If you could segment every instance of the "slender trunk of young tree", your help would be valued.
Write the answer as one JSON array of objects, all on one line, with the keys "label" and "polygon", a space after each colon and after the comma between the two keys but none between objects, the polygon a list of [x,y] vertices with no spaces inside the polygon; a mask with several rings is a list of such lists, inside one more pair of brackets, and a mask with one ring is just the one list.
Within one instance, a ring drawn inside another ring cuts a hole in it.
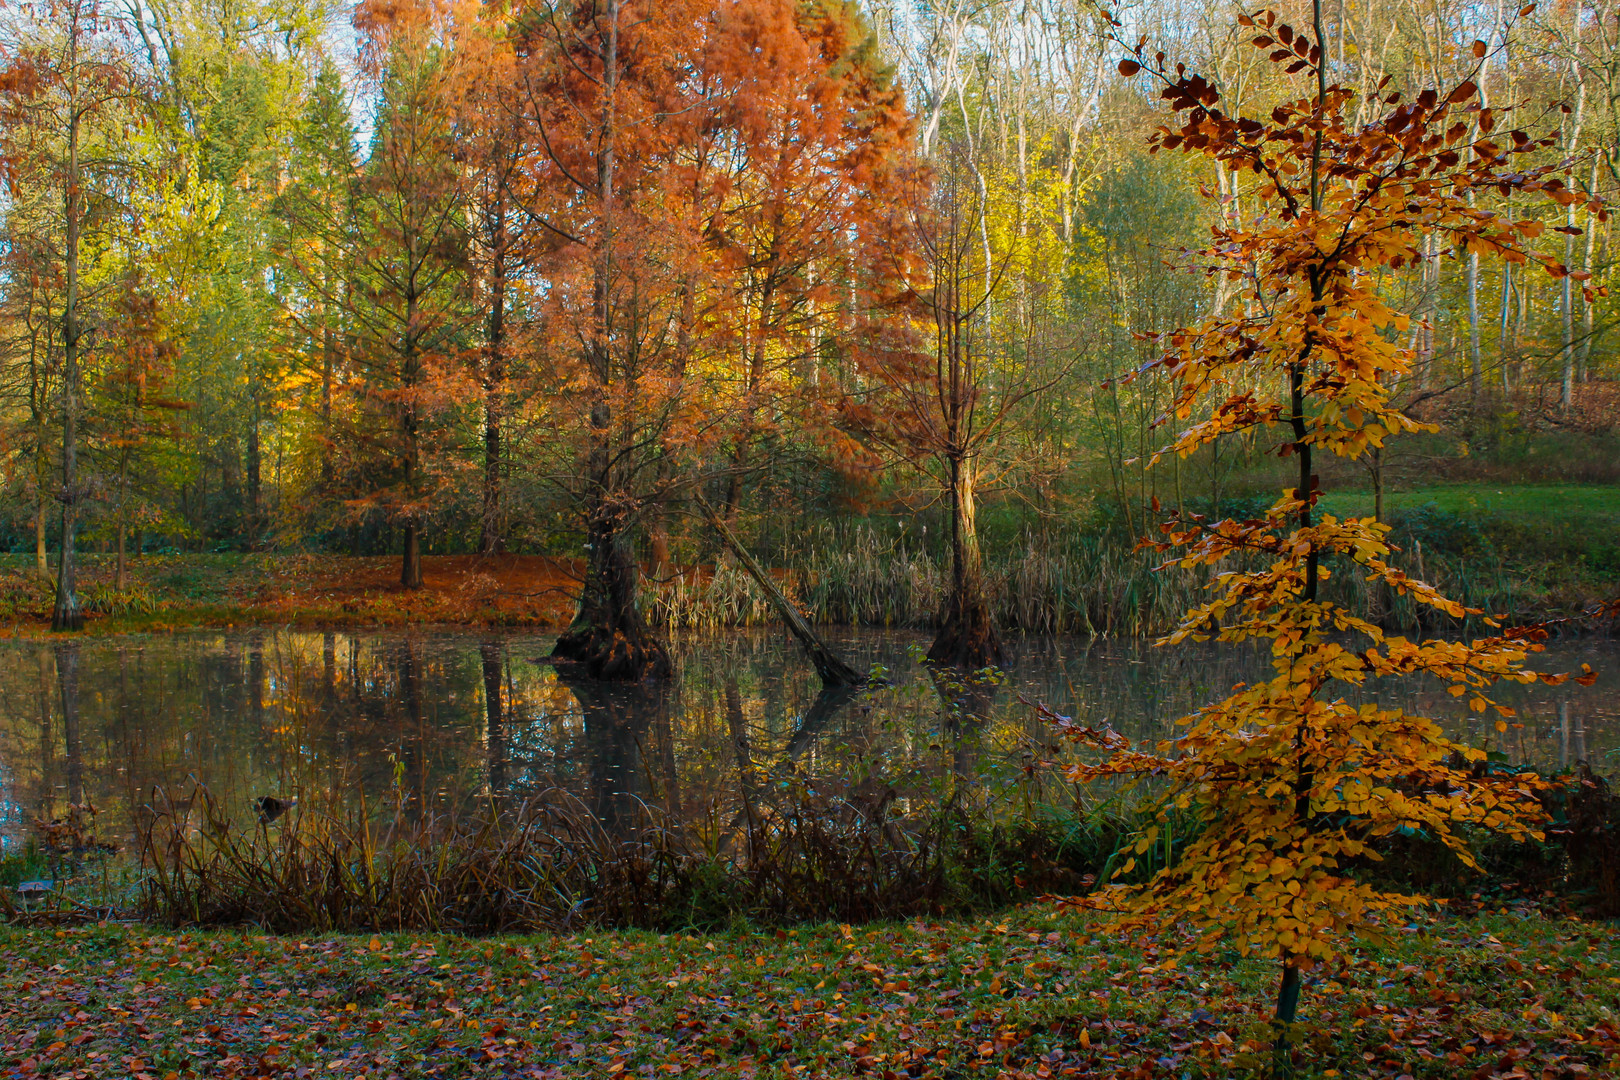
[{"label": "slender trunk of young tree", "polygon": [[[1289,367],[1290,423],[1294,438],[1293,452],[1298,461],[1298,483],[1295,494],[1301,503],[1297,522],[1300,529],[1311,529],[1313,518],[1313,505],[1317,479],[1314,474],[1305,407],[1305,379],[1308,366],[1314,361],[1315,331],[1307,332],[1299,360]],[[1285,952],[1275,1016],[1274,1066],[1279,1075],[1292,1075],[1291,1029],[1296,1019],[1301,975],[1295,956]],[[1298,823],[1309,824],[1315,775],[1305,749],[1309,738],[1304,722],[1299,724],[1294,738],[1295,764],[1293,817]],[[1317,129],[1311,161],[1310,190],[1312,215],[1322,214],[1322,133]],[[1308,604],[1315,604],[1318,594],[1319,554],[1314,545],[1306,556],[1301,598]],[[1311,271],[1310,280],[1314,320],[1324,314],[1325,286],[1320,268]],[[1316,112],[1319,118],[1327,105],[1325,62],[1317,64]],[[1319,44],[1323,43],[1322,0],[1313,0],[1314,33]]]},{"label": "slender trunk of young tree", "polygon": [[262,453],[259,426],[261,407],[256,379],[249,389],[249,402],[247,458],[247,512],[245,525],[246,541],[250,548],[257,546],[261,530]]},{"label": "slender trunk of young tree", "polygon": [[964,670],[971,670],[1002,663],[1002,648],[991,617],[976,526],[976,470],[973,456],[952,456],[948,462],[950,490],[952,576],[946,603],[935,638],[927,655],[931,662]]},{"label": "slender trunk of young tree", "polygon": [[[1560,279],[1560,301],[1563,335],[1561,357],[1560,407],[1567,412],[1572,406],[1576,352],[1574,325],[1572,280],[1567,273]],[[1577,97],[1572,134],[1568,146],[1570,153],[1578,153],[1583,123],[1586,88],[1579,64],[1572,62],[1571,66],[1577,78]],[[1573,261],[1574,247],[1574,234],[1565,233],[1563,263],[1567,269]],[[1575,227],[1577,202],[1572,200],[1565,210],[1565,227],[1571,229]],[[1581,13],[1581,6],[1577,4],[1574,16],[1577,26]]]},{"label": "slender trunk of young tree", "polygon": [[34,304],[31,296],[26,309],[29,334],[30,409],[34,436],[34,460],[35,502],[34,529],[36,573],[43,578],[49,576],[48,546],[47,540],[49,504],[48,491],[52,464],[48,450],[49,440],[48,408],[45,364],[41,356],[49,347],[49,312],[47,308],[43,325],[34,319]]},{"label": "slender trunk of young tree", "polygon": [[502,506],[502,399],[506,375],[506,330],[505,325],[507,237],[505,177],[497,183],[492,231],[488,337],[484,392],[484,464],[480,549],[485,554],[495,554],[503,549]]},{"label": "slender trunk of young tree", "polygon": [[58,631],[77,631],[83,627],[83,613],[76,594],[75,538],[78,509],[77,443],[81,391],[79,305],[79,255],[82,200],[79,164],[80,116],[76,110],[69,120],[66,204],[66,242],[64,256],[65,297],[62,324],[64,352],[63,381],[62,517],[56,594],[51,629]]},{"label": "slender trunk of young tree", "polygon": [[411,280],[407,287],[402,389],[403,396],[401,421],[405,455],[405,491],[409,504],[403,517],[403,550],[400,582],[403,588],[413,591],[422,588],[421,542],[418,503],[419,499],[420,467],[418,439],[418,384],[420,380],[420,358],[418,354],[419,298],[414,290],[417,261],[413,238],[409,254]]},{"label": "slender trunk of young tree", "polygon": [[40,577],[48,577],[50,572],[48,556],[47,531],[47,505],[43,497],[38,497],[35,518],[35,553],[36,571]]},{"label": "slender trunk of young tree", "polygon": [[[1593,347],[1594,329],[1594,304],[1583,299],[1582,328],[1578,366],[1578,378],[1584,382],[1590,377],[1590,359]],[[1582,268],[1588,276],[1587,281],[1591,282],[1597,226],[1596,216],[1588,212],[1587,217],[1584,260]],[[1598,179],[1598,163],[1600,155],[1594,153],[1587,188],[1588,198],[1595,196]]]},{"label": "slender trunk of young tree", "polygon": [[[1560,407],[1566,411],[1572,407],[1576,350],[1574,337],[1573,298],[1572,282],[1567,274],[1560,281],[1560,301],[1562,324]],[[1564,262],[1566,266],[1572,261],[1574,236],[1566,234],[1564,238]],[[1566,214],[1566,225],[1573,228],[1575,215],[1572,203]]]},{"label": "slender trunk of young tree", "polygon": [[332,422],[332,405],[337,335],[333,327],[326,324],[323,328],[322,339],[321,431],[326,442],[320,463],[321,490],[323,494],[330,495],[335,478],[331,449],[333,445]]},{"label": "slender trunk of young tree", "polygon": [[1503,263],[1503,274],[1498,333],[1501,390],[1505,395],[1511,391],[1508,360],[1511,344],[1509,336],[1510,309],[1513,290],[1512,279],[1512,263]]},{"label": "slender trunk of young tree", "polygon": [[1483,376],[1480,337],[1478,292],[1479,278],[1479,256],[1477,251],[1472,251],[1468,254],[1466,287],[1467,296],[1471,374],[1470,384],[1472,396],[1477,399],[1483,391]]}]

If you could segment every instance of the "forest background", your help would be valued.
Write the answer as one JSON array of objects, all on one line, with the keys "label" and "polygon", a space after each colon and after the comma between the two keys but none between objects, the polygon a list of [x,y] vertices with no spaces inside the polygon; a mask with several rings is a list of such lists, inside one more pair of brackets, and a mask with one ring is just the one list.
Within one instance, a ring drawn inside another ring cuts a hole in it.
[{"label": "forest background", "polygon": [[[1152,336],[1237,303],[1237,284],[1184,267],[1218,218],[1241,224],[1263,210],[1253,178],[1146,148],[1165,111],[1148,90],[1117,78],[1118,35],[1144,34],[1213,77],[1235,107],[1260,112],[1297,92],[1249,44],[1235,5],[1142,4],[1109,13],[1079,0],[562,3],[61,0],[6,7],[0,87],[0,160],[6,180],[0,278],[0,547],[11,550],[4,602],[14,615],[62,615],[61,548],[100,553],[76,599],[94,613],[153,615],[176,598],[221,597],[232,574],[256,597],[302,585],[333,597],[361,571],[243,554],[388,556],[389,610],[497,621],[567,620],[581,591],[599,630],[629,617],[691,627],[766,621],[772,608],[720,543],[717,517],[817,619],[931,625],[970,587],[995,625],[1039,631],[1153,632],[1170,624],[1202,581],[1161,582],[1134,543],[1168,513],[1252,516],[1287,475],[1278,434],[1252,428],[1149,470],[1167,389],[1129,376],[1158,355]],[[1389,520],[1404,561],[1466,604],[1529,615],[1581,608],[1620,582],[1620,512],[1611,233],[1584,205],[1518,207],[1505,197],[1488,211],[1540,220],[1543,253],[1579,272],[1576,282],[1439,248],[1379,281],[1419,357],[1395,401],[1436,430],[1391,444],[1369,467],[1323,465],[1327,508]],[[1570,186],[1609,198],[1620,172],[1620,8],[1572,0],[1534,7],[1338,0],[1324,11],[1332,79],[1366,90],[1448,86],[1471,76],[1528,131],[1558,130],[1538,163],[1574,157]],[[1402,599],[1347,580],[1342,600],[1397,624],[1418,623]],[[429,584],[455,603],[418,604],[426,554]],[[177,556],[221,554],[215,577]],[[316,614],[356,613],[349,593]],[[551,557],[525,577],[520,556]]]}]

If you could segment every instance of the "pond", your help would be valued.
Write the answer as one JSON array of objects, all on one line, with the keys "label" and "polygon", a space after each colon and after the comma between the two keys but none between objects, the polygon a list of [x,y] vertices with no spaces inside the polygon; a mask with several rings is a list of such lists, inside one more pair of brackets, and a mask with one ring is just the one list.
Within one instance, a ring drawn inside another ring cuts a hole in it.
[{"label": "pond", "polygon": [[[267,628],[58,642],[9,642],[0,647],[0,845],[12,850],[30,835],[32,821],[61,817],[70,803],[94,804],[102,837],[123,844],[161,785],[184,796],[200,781],[232,816],[251,822],[257,796],[396,805],[401,799],[436,812],[454,812],[482,799],[521,797],[562,788],[611,826],[652,805],[696,824],[720,821],[741,792],[766,788],[788,775],[851,800],[889,804],[898,812],[954,792],[1009,811],[1074,796],[1050,770],[1031,767],[1062,755],[1022,695],[1096,726],[1104,721],[1133,739],[1172,733],[1175,718],[1268,670],[1257,654],[1218,645],[1171,652],[1142,642],[1077,638],[1014,638],[1005,684],[967,700],[932,681],[916,659],[927,638],[900,632],[834,632],[833,643],[859,669],[880,666],[890,683],[875,691],[827,697],[797,647],[781,633],[745,632],[679,640],[672,646],[679,678],[664,692],[577,682],[542,662],[552,637],[443,630],[328,632]],[[1436,686],[1405,685],[1377,692],[1382,700],[1441,717],[1452,734],[1548,769],[1584,759],[1610,775],[1620,763],[1620,645],[1607,639],[1553,643],[1536,665],[1543,670],[1598,669],[1595,686],[1503,686],[1500,696],[1519,710],[1521,720],[1502,735]]]}]

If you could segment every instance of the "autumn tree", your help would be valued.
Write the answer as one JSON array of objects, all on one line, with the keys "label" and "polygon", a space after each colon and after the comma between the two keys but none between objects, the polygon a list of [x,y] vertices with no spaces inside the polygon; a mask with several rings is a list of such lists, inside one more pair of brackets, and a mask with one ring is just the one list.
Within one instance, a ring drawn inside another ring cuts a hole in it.
[{"label": "autumn tree", "polygon": [[810,2],[722,5],[719,26],[703,62],[716,121],[705,137],[689,149],[695,207],[710,254],[700,288],[708,319],[702,351],[723,356],[730,417],[730,461],[710,473],[723,479],[725,515],[736,518],[746,483],[782,457],[833,443],[838,357],[849,354],[864,329],[847,298],[872,295],[887,286],[892,264],[878,255],[879,246],[891,237],[884,209],[899,197],[904,164],[910,156],[913,127],[902,89],[858,7],[843,0]]},{"label": "autumn tree", "polygon": [[865,350],[864,370],[878,388],[864,405],[865,429],[930,478],[947,509],[950,575],[928,660],[943,666],[972,670],[1001,662],[1002,648],[991,612],[978,529],[978,503],[989,451],[1003,434],[1013,412],[1059,380],[1068,366],[1062,357],[1045,356],[1043,337],[1026,324],[1020,334],[996,331],[994,305],[1010,300],[1010,254],[993,249],[983,228],[986,192],[966,144],[948,141],[934,169],[914,169],[905,197],[898,199],[891,234],[896,244],[883,256],[894,264],[899,287],[890,301],[911,326],[873,336],[875,345]]},{"label": "autumn tree", "polygon": [[172,383],[175,348],[162,324],[159,298],[146,288],[138,268],[128,269],[106,318],[107,354],[91,396],[103,432],[97,448],[103,474],[108,476],[110,526],[115,538],[115,585],[120,590],[128,588],[128,541],[132,531],[139,537],[143,525],[155,521],[145,494],[143,478],[163,475],[155,462],[162,448],[179,435],[176,418],[184,414],[188,404],[176,398]]},{"label": "autumn tree", "polygon": [[297,359],[287,365],[307,392],[295,413],[304,420],[296,445],[307,482],[303,491],[305,521],[323,527],[340,516],[332,505],[339,493],[339,452],[356,444],[342,429],[343,410],[335,408],[349,378],[356,341],[355,322],[346,313],[353,295],[354,277],[351,256],[358,233],[358,168],[354,127],[340,72],[328,62],[317,70],[299,115],[290,126],[286,164],[288,180],[272,205],[278,260],[286,269],[277,287],[283,341]]},{"label": "autumn tree", "polygon": [[482,343],[476,354],[475,373],[482,394],[481,441],[482,452],[478,550],[488,555],[504,550],[506,520],[505,475],[510,463],[508,412],[514,352],[522,340],[523,320],[515,317],[527,248],[521,241],[521,209],[513,199],[523,167],[536,148],[524,124],[510,11],[484,4],[463,3],[455,10],[455,35],[449,75],[455,121],[457,157],[463,164],[469,236],[469,281],[473,305],[482,320]]},{"label": "autumn tree", "polygon": [[687,396],[675,330],[694,239],[675,187],[672,165],[676,147],[692,140],[700,120],[691,82],[693,47],[707,32],[704,6],[696,2],[651,4],[628,0],[578,0],[521,12],[527,33],[519,45],[524,85],[524,117],[543,149],[522,194],[550,296],[545,315],[553,324],[564,433],[552,475],[584,527],[586,564],[577,615],[552,652],[557,660],[580,664],[591,677],[630,680],[668,675],[669,661],[664,647],[646,623],[637,598],[639,572],[632,543],[669,427],[678,421]]},{"label": "autumn tree", "polygon": [[30,461],[24,490],[32,508],[36,573],[42,578],[48,576],[48,520],[54,503],[52,477],[56,470],[55,426],[56,410],[54,406],[59,359],[54,348],[60,295],[48,223],[54,219],[55,193],[26,175],[29,171],[12,158],[7,178],[11,204],[5,218],[3,272],[9,285],[0,301],[0,318],[4,321],[3,356],[22,406],[6,425],[6,441],[14,448],[27,451]]},{"label": "autumn tree", "polygon": [[[362,66],[375,94],[374,135],[368,159],[347,179],[347,198],[332,189],[331,180],[342,180],[341,148],[326,148],[312,182],[282,205],[289,224],[288,248],[308,295],[323,309],[323,337],[330,329],[325,310],[339,310],[352,335],[350,395],[354,414],[344,427],[351,503],[359,512],[374,512],[401,530],[401,587],[422,588],[421,537],[433,511],[438,488],[426,458],[445,413],[462,392],[454,359],[469,314],[465,300],[467,244],[460,171],[455,159],[453,98],[446,74],[443,9],[433,3],[363,5],[354,16],[362,38]],[[324,128],[343,127],[326,116]]]},{"label": "autumn tree", "polygon": [[819,326],[828,330],[850,238],[866,211],[859,203],[878,190],[880,163],[907,129],[901,96],[880,68],[853,12],[841,4],[640,3],[635,0],[582,0],[520,15],[526,119],[542,152],[528,172],[522,200],[546,293],[544,312],[559,380],[554,399],[563,416],[555,479],[584,525],[587,564],[578,614],[553,654],[602,678],[635,678],[667,672],[667,657],[639,611],[633,536],[719,445],[746,450],[802,378]]},{"label": "autumn tree", "polygon": [[75,538],[87,493],[79,464],[86,345],[91,324],[87,317],[82,260],[87,236],[116,214],[113,182],[124,147],[118,142],[134,80],[115,17],[96,0],[53,0],[32,10],[29,19],[12,24],[20,35],[7,43],[0,79],[0,154],[12,169],[33,169],[35,182],[48,185],[60,200],[60,217],[53,223],[62,293],[56,346],[60,351],[62,517],[56,595],[51,624],[54,630],[79,630],[84,622],[76,591]]},{"label": "autumn tree", "polygon": [[[1512,714],[1489,695],[1495,681],[1558,681],[1522,667],[1543,633],[1529,629],[1465,642],[1404,640],[1321,596],[1320,585],[1333,572],[1360,574],[1441,614],[1461,618],[1466,610],[1394,564],[1386,524],[1319,513],[1318,454],[1357,460],[1388,438],[1422,427],[1390,404],[1390,391],[1414,366],[1408,316],[1391,309],[1379,290],[1382,272],[1413,266],[1433,243],[1522,265],[1539,263],[1557,279],[1570,272],[1529,245],[1540,223],[1507,219],[1476,204],[1489,192],[1570,204],[1582,201],[1560,176],[1569,163],[1532,164],[1557,138],[1507,128],[1505,111],[1483,105],[1474,80],[1405,97],[1378,87],[1361,92],[1329,81],[1319,6],[1312,32],[1300,32],[1269,13],[1241,19],[1271,64],[1307,80],[1302,93],[1259,117],[1227,110],[1220,89],[1138,44],[1119,71],[1152,75],[1173,117],[1152,136],[1152,148],[1207,156],[1254,183],[1252,198],[1265,212],[1251,223],[1218,222],[1204,259],[1243,291],[1242,303],[1158,339],[1163,352],[1152,368],[1172,385],[1173,402],[1162,423],[1186,423],[1204,398],[1216,405],[1208,418],[1188,424],[1162,453],[1186,454],[1229,431],[1279,431],[1275,453],[1297,465],[1297,480],[1253,521],[1173,518],[1156,546],[1172,555],[1169,566],[1216,568],[1212,599],[1191,609],[1161,645],[1207,640],[1268,643],[1276,673],[1186,717],[1176,740],[1135,748],[1113,733],[1068,728],[1075,739],[1111,751],[1103,761],[1071,767],[1075,780],[1153,777],[1160,819],[1190,810],[1201,824],[1177,860],[1139,887],[1110,886],[1077,903],[1118,913],[1127,931],[1193,931],[1200,952],[1223,944],[1281,962],[1277,1015],[1281,1068],[1305,970],[1342,961],[1350,934],[1378,929],[1391,911],[1421,903],[1354,875],[1354,864],[1378,858],[1379,843],[1400,830],[1419,830],[1473,865],[1465,830],[1479,826],[1519,838],[1539,836],[1535,776],[1486,767],[1484,750],[1452,741],[1432,719],[1348,698],[1372,679],[1425,675],[1442,681],[1477,713]],[[1136,855],[1160,842],[1159,825],[1137,838]]]}]

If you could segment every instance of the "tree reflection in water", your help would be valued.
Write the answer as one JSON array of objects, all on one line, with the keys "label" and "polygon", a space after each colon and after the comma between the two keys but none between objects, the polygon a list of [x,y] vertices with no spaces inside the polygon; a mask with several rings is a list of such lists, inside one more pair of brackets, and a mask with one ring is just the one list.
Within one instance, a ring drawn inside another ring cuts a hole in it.
[{"label": "tree reflection in water", "polygon": [[[194,774],[230,815],[247,824],[256,796],[298,796],[303,807],[364,799],[383,813],[403,797],[412,815],[457,813],[490,798],[507,803],[558,788],[570,793],[622,836],[656,812],[706,844],[725,844],[752,812],[775,813],[789,790],[803,790],[870,815],[920,808],[943,798],[973,799],[990,808],[1024,805],[1006,794],[1060,799],[1063,785],[1030,779],[1025,768],[1052,740],[1017,698],[1039,699],[1087,723],[1108,723],[1132,738],[1171,736],[1175,717],[1265,671],[1264,658],[1217,653],[1172,656],[1124,642],[1047,639],[1013,641],[1007,684],[927,675],[907,653],[920,634],[849,634],[834,644],[858,666],[886,666],[893,685],[867,690],[822,691],[815,673],[790,644],[767,634],[737,634],[675,643],[676,680],[667,688],[596,684],[537,662],[550,645],[542,636],[424,630],[358,633],[259,629],[48,643],[17,641],[0,644],[0,836],[8,845],[26,839],[30,819],[64,817],[71,802],[101,807],[103,834],[130,832],[135,809],[151,803],[155,786],[186,793]],[[1597,641],[1555,646],[1541,666],[1556,670],[1590,662],[1600,675],[1596,686],[1510,688],[1524,726],[1500,735],[1436,688],[1404,691],[1399,703],[1446,718],[1454,733],[1552,769],[1581,759],[1613,772],[1620,646]]]},{"label": "tree reflection in water", "polygon": [[558,666],[556,679],[574,695],[582,717],[588,763],[587,803],[610,836],[622,839],[631,837],[638,826],[646,823],[645,778],[642,761],[645,741],[669,710],[668,681],[606,682],[575,673],[567,666]]}]

